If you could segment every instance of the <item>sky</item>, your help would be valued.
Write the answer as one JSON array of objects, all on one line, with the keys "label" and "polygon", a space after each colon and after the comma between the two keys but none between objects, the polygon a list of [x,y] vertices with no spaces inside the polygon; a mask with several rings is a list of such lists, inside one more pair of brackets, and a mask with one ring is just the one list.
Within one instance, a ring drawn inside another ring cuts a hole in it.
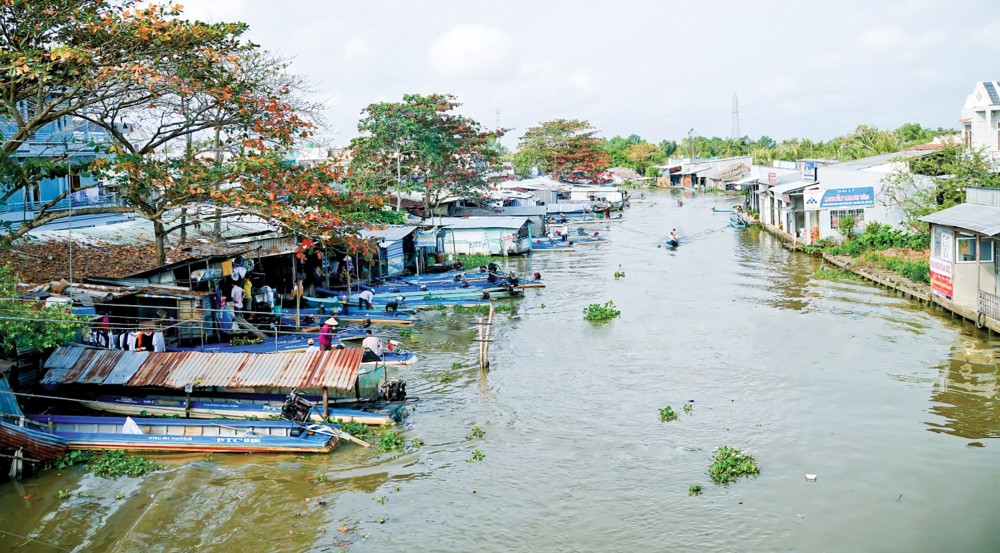
[{"label": "sky", "polygon": [[964,102],[978,80],[1000,80],[1000,15],[993,2],[982,0],[881,0],[825,2],[761,0],[618,0],[597,2],[588,0],[365,0],[350,2],[335,0],[183,0],[186,17],[215,21],[244,21],[250,25],[249,38],[266,49],[293,59],[291,71],[307,78],[326,110],[321,142],[344,146],[355,135],[360,112],[373,101],[400,101],[405,93],[452,93],[464,104],[459,110],[490,127],[510,128],[505,143],[512,148],[527,127],[556,118],[586,119],[605,136],[636,134],[652,142],[683,139],[691,129],[702,136],[731,136],[734,93],[739,97],[739,134],[754,137],[827,139],[849,132],[861,123],[893,128],[910,121],[933,127],[955,128]]}]

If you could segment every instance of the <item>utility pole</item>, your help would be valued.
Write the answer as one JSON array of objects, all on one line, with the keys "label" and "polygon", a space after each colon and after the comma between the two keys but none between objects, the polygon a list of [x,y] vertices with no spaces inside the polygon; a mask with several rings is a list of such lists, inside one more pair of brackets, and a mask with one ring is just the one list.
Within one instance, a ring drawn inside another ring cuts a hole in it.
[{"label": "utility pole", "polygon": [[731,132],[733,141],[735,142],[741,137],[739,118],[739,103],[737,94],[734,91],[732,102],[732,128]]},{"label": "utility pole", "polygon": [[688,132],[689,142],[689,157],[693,162],[694,156],[694,139],[695,131],[692,127]]}]

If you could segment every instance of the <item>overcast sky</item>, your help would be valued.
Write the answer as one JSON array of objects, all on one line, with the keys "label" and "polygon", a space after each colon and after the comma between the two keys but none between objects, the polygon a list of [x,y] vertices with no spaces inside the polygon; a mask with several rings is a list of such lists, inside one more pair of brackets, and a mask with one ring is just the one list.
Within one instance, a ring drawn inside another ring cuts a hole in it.
[{"label": "overcast sky", "polygon": [[265,48],[294,58],[292,70],[311,79],[327,106],[328,140],[343,145],[355,134],[359,112],[370,102],[399,100],[406,93],[448,92],[459,96],[463,112],[494,128],[499,110],[500,126],[513,129],[505,142],[513,146],[524,129],[540,121],[556,118],[586,118],[606,136],[637,134],[650,141],[683,138],[692,127],[700,135],[730,136],[733,93],[739,94],[740,132],[753,137],[828,139],[864,123],[893,128],[907,121],[934,127],[956,127],[963,103],[976,81],[1000,79],[1000,17],[993,2],[976,0],[878,0],[825,2],[760,0],[708,0],[680,2],[653,0],[504,0],[359,0],[189,0],[184,3],[188,17],[221,21],[243,20],[251,25],[250,38]]}]

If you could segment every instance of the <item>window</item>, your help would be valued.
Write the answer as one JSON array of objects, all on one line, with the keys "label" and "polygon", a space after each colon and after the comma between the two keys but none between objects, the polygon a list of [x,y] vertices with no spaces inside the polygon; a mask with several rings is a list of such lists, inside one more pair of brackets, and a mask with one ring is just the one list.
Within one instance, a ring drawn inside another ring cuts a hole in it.
[{"label": "window", "polygon": [[959,234],[957,241],[957,262],[973,262],[977,261],[977,239],[973,236],[965,234]]},{"label": "window", "polygon": [[989,263],[993,261],[994,242],[990,240],[984,238],[980,240],[980,261]]},{"label": "window", "polygon": [[971,148],[972,142],[972,128],[970,123],[966,123],[964,126],[964,138],[966,148]]},{"label": "window", "polygon": [[830,226],[831,230],[839,230],[841,218],[849,217],[853,217],[855,221],[855,228],[859,230],[864,226],[864,209],[856,209],[852,210],[832,210],[830,213]]}]

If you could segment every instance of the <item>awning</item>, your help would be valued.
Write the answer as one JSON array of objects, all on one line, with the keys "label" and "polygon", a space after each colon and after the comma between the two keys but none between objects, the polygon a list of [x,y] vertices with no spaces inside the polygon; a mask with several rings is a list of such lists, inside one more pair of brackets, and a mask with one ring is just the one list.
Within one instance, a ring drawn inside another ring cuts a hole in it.
[{"label": "awning", "polygon": [[965,203],[918,218],[920,221],[972,231],[987,236],[995,236],[1000,235],[1000,207]]},{"label": "awning", "polygon": [[771,187],[768,191],[776,196],[780,194],[790,193],[811,186],[818,184],[813,181],[808,181],[800,180]]},{"label": "awning", "polygon": [[347,391],[354,389],[364,351],[358,347],[320,352],[259,353],[141,352],[95,349],[70,346],[57,349],[44,364],[48,371],[42,380],[42,384],[81,384],[114,385],[182,389],[189,385],[194,387],[332,389]]}]

